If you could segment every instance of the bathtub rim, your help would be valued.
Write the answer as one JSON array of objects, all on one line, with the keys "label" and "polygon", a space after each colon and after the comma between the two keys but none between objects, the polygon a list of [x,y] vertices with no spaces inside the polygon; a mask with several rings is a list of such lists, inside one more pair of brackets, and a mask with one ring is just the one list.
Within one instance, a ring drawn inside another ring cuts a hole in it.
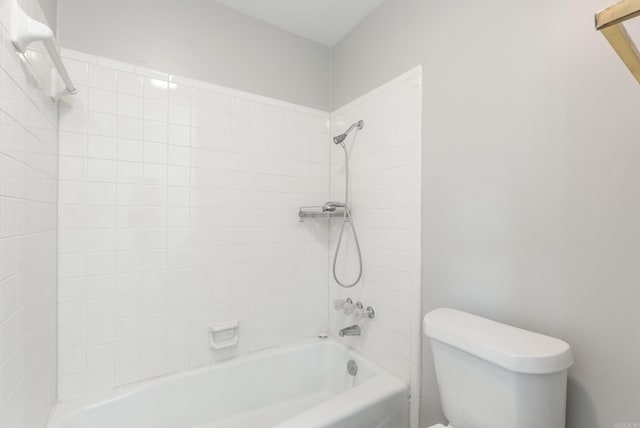
[{"label": "bathtub rim", "polygon": [[[178,381],[197,377],[205,373],[210,373],[245,364],[250,362],[316,346],[329,346],[352,355],[360,364],[366,365],[376,374],[372,377],[356,387],[344,391],[325,402],[307,410],[291,419],[296,420],[311,413],[317,408],[323,409],[323,416],[328,417],[324,410],[327,406],[335,407],[336,397],[354,395],[356,391],[363,391],[363,386],[370,385],[375,388],[369,388],[369,398],[381,399],[406,390],[408,395],[409,386],[406,382],[392,374],[357,351],[330,336],[325,338],[313,337],[305,339],[293,344],[266,349],[214,364],[178,372],[113,388],[113,389],[94,392],[80,398],[57,402],[49,418],[46,428],[59,428],[62,423],[77,412],[81,412],[135,395],[139,393]],[[363,408],[367,401],[355,400],[353,404],[358,403],[356,407],[350,407],[351,411]],[[343,408],[334,408],[337,414],[342,415],[349,413]],[[284,421],[276,427],[288,427],[288,421]],[[381,386],[385,386],[385,393],[381,393]]]}]

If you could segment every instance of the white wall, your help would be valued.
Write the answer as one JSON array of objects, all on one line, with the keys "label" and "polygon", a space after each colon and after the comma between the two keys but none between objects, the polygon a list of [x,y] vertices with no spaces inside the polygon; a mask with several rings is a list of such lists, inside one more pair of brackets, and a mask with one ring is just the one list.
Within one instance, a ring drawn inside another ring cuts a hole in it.
[{"label": "white wall", "polygon": [[57,18],[58,0],[37,0],[40,6],[48,24],[53,29],[54,33],[57,31]]},{"label": "white wall", "polygon": [[[640,171],[640,120],[640,88],[601,35],[594,30],[593,14],[612,3],[606,0],[548,0],[537,2],[508,2],[388,0],[334,48],[334,99],[337,106],[363,93],[416,64],[424,64],[423,165],[423,312],[442,305],[457,308],[566,339],[574,349],[577,364],[570,370],[568,428],[611,428],[616,423],[640,423],[640,373],[637,362],[640,351],[638,299],[640,240]],[[422,426],[441,420],[429,347],[424,343]]]},{"label": "white wall", "polygon": [[[420,401],[420,308],[421,250],[420,246],[421,226],[420,222],[421,208],[421,124],[422,72],[420,68],[415,68],[332,113],[332,135],[339,135],[355,121],[364,120],[366,126],[346,139],[350,160],[350,174],[351,180],[350,203],[363,257],[363,277],[359,284],[349,289],[340,288],[330,272],[330,332],[339,340],[354,348],[410,384],[412,397],[411,428],[418,428],[418,408]],[[345,283],[352,283],[358,273],[357,253],[350,227],[346,226],[337,266],[338,277]],[[345,185],[344,152],[341,147],[331,144],[331,200],[344,201]],[[348,298],[374,307],[377,316],[373,319],[345,315],[342,311],[334,310],[333,302]],[[330,261],[332,261],[342,223],[341,219],[332,219]],[[338,338],[339,329],[357,323],[362,327],[362,336]]]},{"label": "white wall", "polygon": [[329,111],[331,104],[331,53],[329,48],[279,29],[209,0],[109,0],[61,0],[59,4],[59,36],[62,46],[80,51],[111,58],[137,65],[215,83],[224,86]]},{"label": "white wall", "polygon": [[[56,369],[56,238],[57,164],[57,106],[43,96],[40,89],[17,56],[3,22],[0,26],[0,425],[4,428],[43,428],[55,401]],[[37,2],[25,2],[21,3],[35,18],[45,21]],[[30,52],[31,63],[37,71],[49,67],[34,52]]]},{"label": "white wall", "polygon": [[[149,71],[102,58],[65,50],[66,62],[80,92],[61,103],[60,124],[59,394],[61,399],[78,397],[91,392],[212,363],[224,358],[292,342],[327,330],[327,229],[297,222],[297,208],[329,199],[329,114],[201,82]],[[233,319],[240,319],[240,344],[229,352],[209,351],[207,325]]]}]

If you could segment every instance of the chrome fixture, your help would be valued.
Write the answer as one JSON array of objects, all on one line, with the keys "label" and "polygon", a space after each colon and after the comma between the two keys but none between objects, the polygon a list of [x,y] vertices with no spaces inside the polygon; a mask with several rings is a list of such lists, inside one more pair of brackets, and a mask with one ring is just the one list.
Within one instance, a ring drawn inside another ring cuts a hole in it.
[{"label": "chrome fixture", "polygon": [[330,201],[325,203],[322,207],[323,212],[335,212],[337,208],[344,208],[345,204],[340,202]]},{"label": "chrome fixture", "polygon": [[355,360],[352,359],[348,361],[347,365],[347,369],[348,373],[352,376],[356,376],[358,371],[358,366]]},{"label": "chrome fixture", "polygon": [[363,315],[371,319],[375,318],[375,311],[373,307],[369,306],[365,308],[363,304],[359,300],[355,305],[350,297],[345,300],[336,300],[334,304],[336,310],[341,310],[347,315]]},{"label": "chrome fixture", "polygon": [[342,329],[338,332],[340,337],[351,336],[359,336],[361,333],[361,329],[357,324]]},{"label": "chrome fixture", "polygon": [[[350,288],[356,285],[361,280],[363,272],[363,263],[361,250],[354,223],[352,217],[349,205],[350,176],[349,171],[349,158],[348,151],[344,142],[349,133],[356,129],[361,130],[364,126],[364,121],[360,120],[349,127],[346,132],[333,138],[334,143],[341,146],[343,148],[345,159],[345,199],[343,204],[332,202],[325,204],[325,207],[334,209],[338,207],[344,208],[344,212],[342,225],[335,251],[333,262],[333,270],[332,268],[333,277],[337,284],[344,288]],[[351,283],[345,283],[340,280],[337,275],[336,269],[338,254],[340,250],[346,225],[348,223],[350,224],[356,247],[359,265],[359,271],[356,279]],[[329,205],[331,204],[340,204],[338,205]]]},{"label": "chrome fixture", "polygon": [[366,315],[369,319],[371,319],[375,318],[375,311],[372,306],[369,306],[365,308],[361,302],[357,302],[356,305],[356,310],[358,314]]},{"label": "chrome fixture", "polygon": [[326,218],[339,217],[343,218],[345,215],[345,204],[341,202],[330,201],[321,206],[314,206],[300,207],[298,215],[301,221],[306,218]]},{"label": "chrome fixture", "polygon": [[346,132],[337,136],[333,137],[333,140],[335,144],[339,144],[343,143],[343,142],[351,131],[352,131],[356,128],[359,130],[363,129],[364,125],[364,121],[360,120],[349,127]]},{"label": "chrome fixture", "polygon": [[330,207],[320,206],[309,206],[305,207],[300,207],[298,214],[299,218],[299,222],[303,222],[307,218],[340,218],[344,217],[344,210],[337,207],[332,211],[328,208]]}]

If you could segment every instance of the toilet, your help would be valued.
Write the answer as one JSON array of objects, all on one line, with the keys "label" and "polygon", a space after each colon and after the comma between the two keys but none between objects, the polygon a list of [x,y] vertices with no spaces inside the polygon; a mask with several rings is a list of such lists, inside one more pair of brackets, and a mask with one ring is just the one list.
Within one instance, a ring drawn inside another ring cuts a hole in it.
[{"label": "toilet", "polygon": [[[426,314],[423,325],[424,333],[430,340],[443,412],[449,423],[449,428],[565,428],[567,370],[574,363],[570,346],[561,340],[503,324],[453,309],[440,308]],[[438,424],[428,428],[448,428]]]}]

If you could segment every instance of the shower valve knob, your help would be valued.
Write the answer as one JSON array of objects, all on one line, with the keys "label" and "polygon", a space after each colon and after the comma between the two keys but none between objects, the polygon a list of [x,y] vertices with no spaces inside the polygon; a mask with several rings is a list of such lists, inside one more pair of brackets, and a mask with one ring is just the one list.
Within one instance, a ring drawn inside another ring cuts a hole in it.
[{"label": "shower valve knob", "polygon": [[354,304],[351,298],[347,298],[343,306],[343,310],[345,314],[350,315],[356,310],[356,306]]},{"label": "shower valve knob", "polygon": [[338,299],[334,301],[334,308],[337,310],[344,311],[345,314],[349,314],[352,313],[355,307],[351,298],[349,298],[342,300],[343,299]]},{"label": "shower valve knob", "polygon": [[341,310],[346,315],[351,315],[364,316],[373,319],[375,316],[375,311],[373,307],[369,306],[365,308],[362,302],[354,303],[351,298],[348,298],[344,300],[339,299],[334,301],[334,308],[337,310]]},{"label": "shower valve knob", "polygon": [[375,311],[373,307],[369,306],[365,308],[362,302],[357,302],[356,305],[356,312],[358,315],[362,315],[372,319],[375,317]]}]

